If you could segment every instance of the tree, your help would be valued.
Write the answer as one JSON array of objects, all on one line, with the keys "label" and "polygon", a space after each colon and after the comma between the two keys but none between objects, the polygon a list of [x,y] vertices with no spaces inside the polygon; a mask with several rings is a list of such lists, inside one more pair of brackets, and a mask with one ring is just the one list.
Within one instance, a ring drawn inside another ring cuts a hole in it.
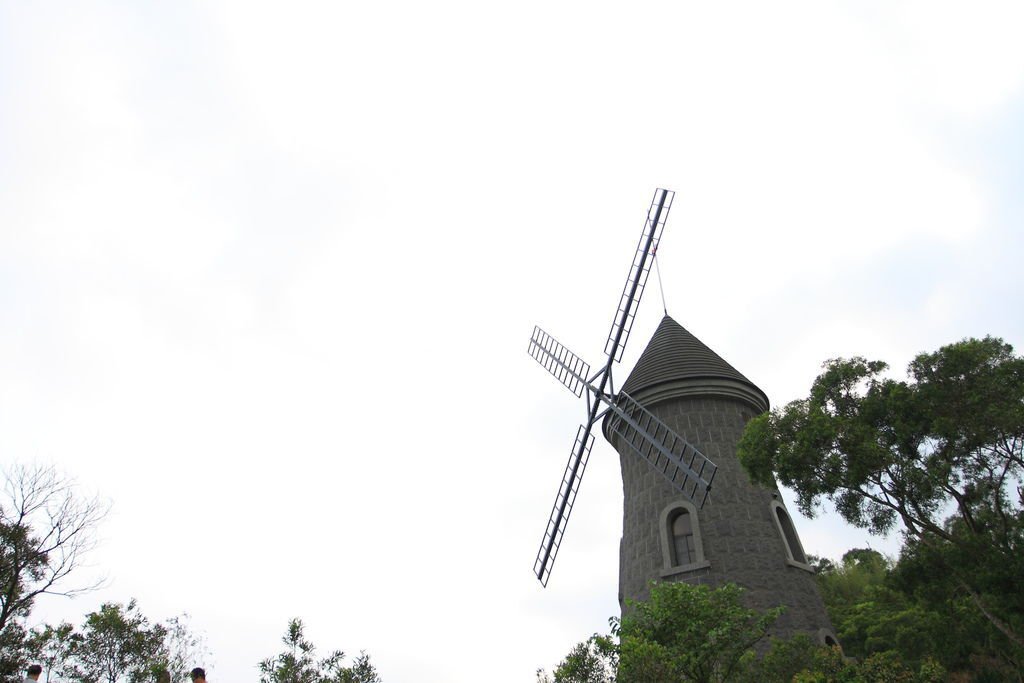
[{"label": "tree", "polygon": [[[806,633],[786,639],[773,639],[762,657],[751,649],[764,638],[769,626],[782,611],[778,608],[761,612],[742,607],[742,589],[730,584],[716,589],[679,583],[652,584],[650,601],[633,604],[621,622],[612,618],[613,634],[619,637],[597,635],[573,648],[555,670],[553,678],[538,670],[537,683],[700,683],[936,683],[946,680],[946,670],[933,657],[923,657],[920,662],[908,662],[895,650],[878,651],[859,659],[847,657],[839,648],[817,645]],[[874,551],[853,550],[843,559],[855,563],[857,558],[877,569]],[[858,580],[851,583],[861,585],[871,583]]]},{"label": "tree", "polygon": [[54,677],[61,679],[71,678],[75,675],[74,656],[76,648],[80,639],[72,624],[65,622],[55,627],[48,624],[39,629],[34,629],[28,636],[27,649],[33,660],[41,664],[45,672],[44,682],[48,683]]},{"label": "tree", "polygon": [[848,608],[864,600],[871,589],[884,586],[892,565],[890,560],[877,551],[865,548],[855,548],[846,552],[838,564],[829,561],[823,562],[817,567],[817,582],[825,602],[832,611]]},{"label": "tree", "polygon": [[962,594],[1014,650],[1024,649],[1024,598],[1014,585],[1024,573],[1024,516],[1022,482],[1024,471],[1024,359],[1014,356],[1012,347],[999,339],[989,337],[958,342],[918,356],[908,365],[909,382],[882,378],[886,363],[859,358],[829,360],[812,386],[809,397],[753,419],[748,425],[738,447],[739,458],[753,479],[769,485],[777,479],[795,491],[801,512],[812,517],[823,499],[830,500],[844,520],[883,534],[900,524],[922,562],[920,576],[940,577],[948,591],[945,600]]},{"label": "tree", "polygon": [[739,676],[739,680],[761,683],[790,683],[796,675],[814,670],[820,658],[821,645],[817,644],[806,634],[798,634],[788,639],[771,639],[770,647],[762,658],[747,656],[742,663],[743,669]]},{"label": "tree", "polygon": [[877,655],[896,657],[910,668],[919,667],[930,659],[938,660],[947,667],[964,669],[970,650],[977,646],[977,619],[948,608],[936,610],[922,604],[911,595],[894,587],[892,579],[892,562],[875,550],[857,548],[846,552],[841,561],[817,576],[823,598],[846,655],[862,659]]},{"label": "tree", "polygon": [[591,638],[574,646],[564,660],[558,664],[550,677],[543,669],[537,670],[537,683],[615,683],[618,666],[618,645],[611,637],[594,634]]},{"label": "tree", "polygon": [[96,527],[107,511],[97,499],[79,499],[72,482],[58,475],[53,468],[38,466],[13,466],[3,471],[4,485],[0,500],[0,634],[15,619],[27,616],[36,597],[42,594],[74,595],[98,588],[99,582],[75,587],[66,586],[66,579],[80,565],[84,555],[93,547]]},{"label": "tree", "polygon": [[[132,599],[127,606],[115,603],[104,603],[98,611],[86,614],[80,630],[71,624],[47,625],[34,629],[21,639],[20,656],[23,661],[9,674],[10,681],[21,683],[28,660],[42,665],[48,682],[52,680],[70,680],[92,683],[101,680],[149,681],[166,671],[174,681],[184,680],[191,668],[209,654],[203,639],[191,630],[187,614],[172,618],[161,624],[151,624]],[[0,681],[7,683],[7,679],[0,676]]]},{"label": "tree", "polygon": [[654,583],[650,586],[650,598],[646,601],[630,603],[623,619],[611,618],[612,634],[607,636],[596,635],[575,647],[555,670],[553,679],[538,670],[538,683],[609,683],[617,680],[650,683],[722,683],[749,679],[750,662],[754,655],[751,648],[766,636],[769,627],[782,612],[783,608],[773,608],[762,612],[742,606],[742,589],[733,584],[726,584],[716,589],[679,582]]},{"label": "tree", "polygon": [[[1022,625],[1019,590],[1020,575],[1010,580],[1006,566],[992,566],[976,557],[965,561],[957,547],[950,544],[924,544],[911,539],[905,544],[898,561],[887,577],[886,586],[911,606],[906,612],[878,620],[866,630],[899,648],[908,661],[925,653],[919,649],[915,652],[913,645],[931,644],[928,655],[937,659],[952,671],[969,671],[980,679],[1018,681],[1024,673],[1024,649],[1014,647],[980,610],[971,596],[960,589],[957,576],[942,570],[947,566],[973,567],[977,574],[971,578],[978,584],[986,586],[986,601],[998,597],[1000,610],[1019,633]],[[884,633],[889,623],[900,623],[902,628],[891,637]],[[915,623],[908,623],[906,615],[916,614]]]},{"label": "tree", "polygon": [[83,683],[87,683],[101,680],[112,683],[125,679],[133,683],[139,683],[149,678],[161,658],[166,628],[159,624],[151,625],[146,617],[142,615],[134,599],[125,606],[117,603],[104,603],[97,612],[87,614],[79,643],[75,651],[79,669],[74,676]]},{"label": "tree", "polygon": [[343,666],[344,653],[338,649],[325,658],[317,660],[315,646],[305,638],[303,621],[297,618],[290,621],[282,641],[286,648],[284,652],[259,663],[260,683],[380,683],[380,678],[364,651],[354,661],[352,666]]},{"label": "tree", "polygon": [[370,661],[369,655],[362,650],[349,667],[341,666],[341,657],[331,666],[327,667],[327,677],[324,683],[381,683],[381,679]]},{"label": "tree", "polygon": [[0,683],[22,683],[29,652],[26,646],[26,631],[19,622],[12,620],[0,632]]},{"label": "tree", "polygon": [[260,663],[261,683],[298,683],[302,681],[320,681],[319,668],[315,659],[315,646],[304,638],[304,625],[300,619],[296,618],[289,622],[286,633],[282,640],[287,649],[273,658],[269,658]]},{"label": "tree", "polygon": [[894,653],[875,654],[861,662],[844,656],[843,652],[837,647],[819,648],[814,652],[810,666],[792,677],[792,683],[939,683],[947,679],[945,670],[932,660],[925,661],[916,672],[905,666]]},{"label": "tree", "polygon": [[770,626],[784,610],[780,606],[762,612],[744,607],[742,601],[743,589],[733,584],[726,584],[716,589],[707,586],[674,582],[652,584],[649,601],[632,604],[622,620],[617,632],[620,638],[618,677],[629,681],[713,683],[735,680],[742,669],[741,660],[767,633]]},{"label": "tree", "polygon": [[167,671],[172,681],[183,681],[196,663],[208,659],[209,651],[203,637],[192,631],[189,614],[182,614],[166,621],[163,626],[165,633],[162,646],[155,665],[157,669]]}]

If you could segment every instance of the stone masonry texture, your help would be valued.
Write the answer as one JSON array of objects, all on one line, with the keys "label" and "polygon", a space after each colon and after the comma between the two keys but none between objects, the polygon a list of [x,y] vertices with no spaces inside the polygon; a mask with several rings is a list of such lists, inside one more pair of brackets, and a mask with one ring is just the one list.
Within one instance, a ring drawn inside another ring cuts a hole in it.
[{"label": "stone masonry texture", "polygon": [[782,604],[787,609],[772,628],[772,635],[782,638],[804,632],[819,641],[833,631],[812,573],[788,563],[786,550],[773,515],[772,500],[783,502],[777,490],[754,485],[736,458],[736,446],[746,423],[756,414],[750,403],[729,396],[701,395],[670,398],[645,407],[719,466],[710,496],[698,516],[705,558],[711,566],[662,579],[663,559],[660,515],[667,506],[682,499],[681,494],[641,458],[622,444],[612,442],[620,454],[624,496],[623,534],[620,545],[619,605],[626,610],[625,599],[642,600],[648,596],[648,583],[653,580],[678,580],[715,587],[730,581],[744,588],[748,606],[762,610]]}]

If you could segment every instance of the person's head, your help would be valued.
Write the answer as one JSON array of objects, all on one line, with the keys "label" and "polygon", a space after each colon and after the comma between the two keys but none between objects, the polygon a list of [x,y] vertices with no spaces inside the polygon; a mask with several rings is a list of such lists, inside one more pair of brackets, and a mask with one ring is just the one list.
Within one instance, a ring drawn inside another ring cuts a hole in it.
[{"label": "person's head", "polygon": [[206,683],[205,669],[199,667],[195,667],[190,673],[191,680],[195,682]]},{"label": "person's head", "polygon": [[37,681],[42,672],[42,667],[37,664],[33,664],[28,667],[27,672],[28,677]]},{"label": "person's head", "polygon": [[156,674],[156,679],[157,683],[171,683],[171,678],[170,673],[167,669],[162,669]]}]

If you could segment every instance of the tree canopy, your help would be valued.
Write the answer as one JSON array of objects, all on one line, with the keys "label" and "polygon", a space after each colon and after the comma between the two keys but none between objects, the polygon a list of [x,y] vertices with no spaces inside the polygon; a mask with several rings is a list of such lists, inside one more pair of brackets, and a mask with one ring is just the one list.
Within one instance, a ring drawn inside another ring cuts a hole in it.
[{"label": "tree canopy", "polygon": [[776,608],[762,612],[744,607],[742,603],[743,590],[732,583],[716,589],[677,582],[651,583],[650,600],[629,603],[629,609],[622,619],[611,618],[612,635],[595,635],[585,642],[575,646],[549,677],[542,671],[538,672],[538,683],[609,683],[616,681],[715,683],[738,680],[753,646],[765,637],[768,629],[783,610]]},{"label": "tree canopy", "polygon": [[817,579],[827,610],[846,655],[862,661],[873,658],[877,661],[900,661],[910,669],[935,670],[936,663],[949,672],[954,680],[1020,681],[1014,672],[1024,669],[1002,640],[993,638],[993,629],[965,596],[945,596],[938,601],[909,585],[907,575],[917,570],[911,566],[915,560],[904,551],[897,563],[871,549],[857,548],[846,552],[840,561],[821,563]]},{"label": "tree canopy", "polygon": [[734,584],[727,584],[714,590],[704,585],[693,586],[685,583],[663,583],[652,587],[649,601],[634,603],[621,621],[619,675],[623,680],[688,681],[695,683],[708,683],[733,680],[744,655],[766,636],[769,628],[784,610],[778,607],[761,612],[743,606],[741,598],[743,590]]},{"label": "tree canopy", "polygon": [[[761,683],[936,683],[945,679],[945,669],[933,657],[920,657],[920,661],[908,662],[896,648],[877,649],[858,659],[848,658],[839,648],[822,646],[803,633],[787,639],[770,639],[761,656],[753,650],[766,636],[769,627],[782,611],[780,607],[761,611],[744,607],[742,589],[729,583],[716,589],[677,582],[652,584],[650,600],[632,604],[622,620],[611,618],[612,635],[596,635],[574,647],[550,675],[538,670],[537,683]],[[860,588],[885,574],[886,561],[881,557],[882,574],[876,565],[868,580],[840,581]],[[826,595],[845,593],[856,605],[860,589],[849,590],[850,585]]]},{"label": "tree canopy", "polygon": [[618,644],[611,636],[595,634],[588,639],[574,646],[566,656],[555,668],[552,675],[548,676],[543,669],[537,671],[537,683],[615,683],[618,666]]},{"label": "tree canopy", "polygon": [[754,480],[767,484],[779,482],[795,491],[801,512],[813,517],[823,499],[829,501],[846,521],[880,534],[901,526],[908,537],[904,554],[917,560],[904,565],[905,584],[947,600],[962,595],[1015,649],[1024,648],[1024,598],[1016,585],[1024,570],[1024,511],[1021,500],[1024,463],[1024,363],[1002,339],[967,339],[918,356],[909,364],[907,381],[884,377],[887,363],[859,358],[829,360],[806,397],[751,420],[738,447],[739,458]]},{"label": "tree canopy", "polygon": [[[56,626],[45,624],[20,633],[21,638],[8,649],[0,649],[0,662],[7,656],[17,659],[17,667],[0,669],[0,683],[19,683],[24,680],[25,667],[30,663],[41,664],[45,674],[41,681],[72,681],[76,683],[139,683],[156,679],[164,672],[176,681],[185,680],[188,670],[209,657],[202,637],[192,631],[186,614],[162,622],[151,621],[141,610],[134,599],[125,604],[112,602],[103,603],[98,609],[85,615],[80,627],[66,622]],[[22,626],[17,622],[12,622],[8,628]]]},{"label": "tree canopy", "polygon": [[381,680],[368,655],[364,652],[354,659],[351,665],[345,666],[343,662],[345,655],[341,650],[334,651],[324,658],[316,658],[316,647],[305,637],[303,621],[296,618],[289,621],[285,634],[282,639],[285,649],[276,656],[266,659],[259,664],[260,676],[260,683],[380,683]]},{"label": "tree canopy", "polygon": [[159,661],[167,629],[161,624],[152,624],[140,611],[136,602],[132,599],[126,606],[118,603],[105,603],[95,612],[86,615],[82,632],[74,650],[79,672],[73,677],[81,681],[104,681],[111,683],[126,679],[134,683],[140,683],[150,677],[155,662]]}]

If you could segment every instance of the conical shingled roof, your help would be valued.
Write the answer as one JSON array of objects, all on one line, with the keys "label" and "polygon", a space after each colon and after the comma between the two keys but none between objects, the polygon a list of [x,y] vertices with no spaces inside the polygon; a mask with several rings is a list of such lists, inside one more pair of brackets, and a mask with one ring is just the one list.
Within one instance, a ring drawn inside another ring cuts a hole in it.
[{"label": "conical shingled roof", "polygon": [[725,383],[733,386],[737,383],[753,393],[749,399],[764,410],[768,409],[769,402],[765,393],[667,314],[663,319],[622,388],[629,395],[637,398],[660,385],[697,382],[705,380],[711,385]]}]

